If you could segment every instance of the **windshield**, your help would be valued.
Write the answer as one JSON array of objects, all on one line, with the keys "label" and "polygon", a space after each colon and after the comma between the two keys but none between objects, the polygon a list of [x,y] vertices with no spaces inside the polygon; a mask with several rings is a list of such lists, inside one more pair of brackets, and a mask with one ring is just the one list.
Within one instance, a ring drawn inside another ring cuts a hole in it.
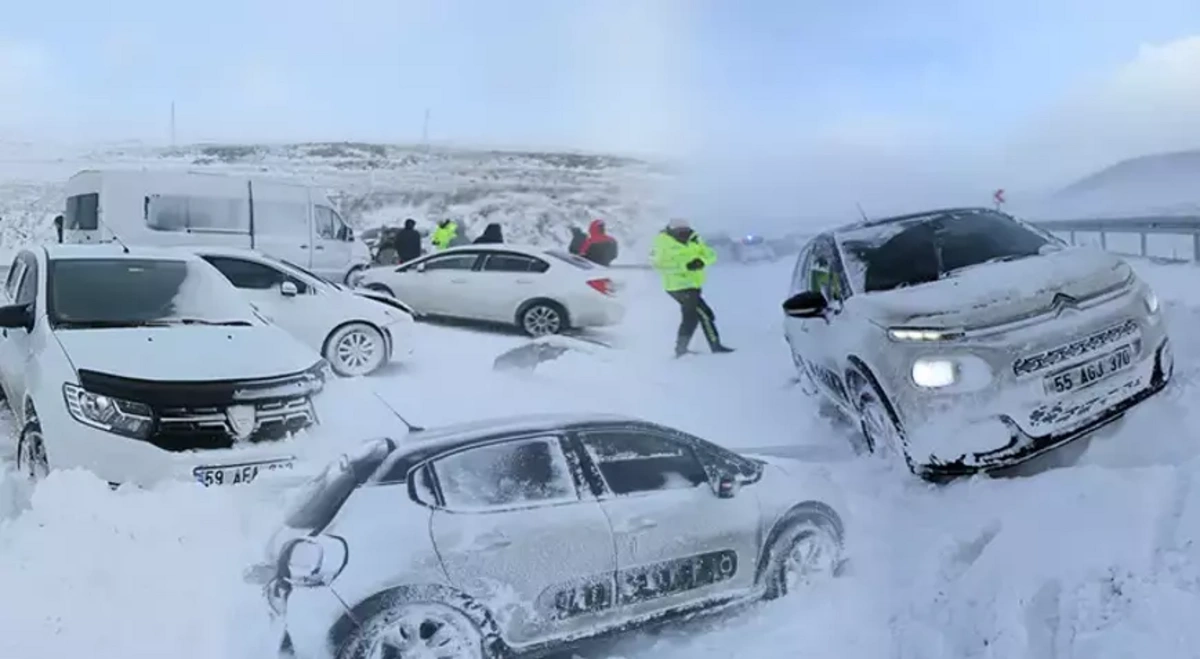
[{"label": "windshield", "polygon": [[846,273],[856,291],[876,292],[937,281],[970,267],[993,262],[1015,260],[1041,254],[1048,248],[1058,248],[1059,244],[1047,235],[999,212],[980,209],[937,213],[839,233],[838,238],[846,264]]},{"label": "windshield", "polygon": [[58,326],[75,327],[105,327],[192,324],[253,325],[254,312],[217,270],[200,261],[125,258],[121,259],[72,259],[51,261],[48,270],[47,309],[50,320]]}]

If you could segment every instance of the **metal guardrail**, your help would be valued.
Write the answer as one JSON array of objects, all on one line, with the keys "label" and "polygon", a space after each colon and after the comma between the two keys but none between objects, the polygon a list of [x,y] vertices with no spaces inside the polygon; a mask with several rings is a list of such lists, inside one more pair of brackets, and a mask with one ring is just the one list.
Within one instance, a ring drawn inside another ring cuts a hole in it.
[{"label": "metal guardrail", "polygon": [[[1138,217],[1032,221],[1032,223],[1046,230],[1061,234],[1066,233],[1070,244],[1077,244],[1077,233],[1094,233],[1099,235],[1101,248],[1109,251],[1108,240],[1109,235],[1137,235],[1139,239],[1139,249],[1137,253],[1109,250],[1118,253],[1168,261],[1200,261],[1200,216],[1142,216]],[[1170,235],[1190,237],[1191,249],[1191,259],[1150,255],[1148,247],[1148,238],[1152,235]]]}]

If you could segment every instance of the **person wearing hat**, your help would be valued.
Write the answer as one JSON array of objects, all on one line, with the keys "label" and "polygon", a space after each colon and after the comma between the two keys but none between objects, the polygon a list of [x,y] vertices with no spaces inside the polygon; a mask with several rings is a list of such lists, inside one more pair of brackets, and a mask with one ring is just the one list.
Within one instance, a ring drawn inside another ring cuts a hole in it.
[{"label": "person wearing hat", "polygon": [[654,268],[660,273],[665,291],[680,305],[681,317],[675,348],[675,356],[679,357],[689,352],[688,347],[698,326],[702,329],[711,351],[715,353],[728,353],[734,350],[722,344],[715,322],[715,314],[702,296],[702,287],[706,280],[706,268],[716,262],[716,254],[691,227],[686,219],[677,218],[671,220],[665,229],[656,236],[652,247],[651,261]]}]

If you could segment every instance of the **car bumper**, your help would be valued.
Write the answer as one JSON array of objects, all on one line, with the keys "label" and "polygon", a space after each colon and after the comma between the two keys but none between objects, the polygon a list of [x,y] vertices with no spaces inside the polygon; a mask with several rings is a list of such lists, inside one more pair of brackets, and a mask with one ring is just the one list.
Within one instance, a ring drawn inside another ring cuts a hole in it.
[{"label": "car bumper", "polygon": [[626,311],[624,304],[616,300],[604,299],[572,310],[571,322],[574,327],[595,327],[617,325],[623,321]]},{"label": "car bumper", "polygon": [[282,487],[298,484],[315,475],[323,465],[306,460],[305,445],[308,433],[302,433],[293,439],[252,445],[242,448],[179,452],[167,451],[147,442],[123,437],[65,419],[49,427],[43,418],[43,428],[51,465],[56,469],[83,469],[112,484],[130,484],[147,488],[171,481],[198,481],[194,470],[200,467],[230,467],[257,465],[288,459],[293,460],[291,467],[279,465],[273,468],[260,467],[254,484],[269,483]]},{"label": "car bumper", "polygon": [[908,433],[909,449],[916,471],[928,476],[957,476],[1011,467],[1085,436],[1121,418],[1127,411],[1165,388],[1173,373],[1174,361],[1170,341],[1164,337],[1129,372],[1049,403],[1043,402],[1032,412],[995,409],[973,414],[957,422],[947,419],[928,418],[925,425]]},{"label": "car bumper", "polygon": [[330,632],[338,621],[346,616],[348,612],[337,596],[329,587],[305,588],[294,587],[276,578],[264,587],[264,593],[271,611],[271,632],[279,659],[333,659],[337,650],[330,644]]},{"label": "car bumper", "polygon": [[406,359],[414,354],[414,321],[400,321],[388,325],[383,328],[389,348],[389,354],[392,359]]}]

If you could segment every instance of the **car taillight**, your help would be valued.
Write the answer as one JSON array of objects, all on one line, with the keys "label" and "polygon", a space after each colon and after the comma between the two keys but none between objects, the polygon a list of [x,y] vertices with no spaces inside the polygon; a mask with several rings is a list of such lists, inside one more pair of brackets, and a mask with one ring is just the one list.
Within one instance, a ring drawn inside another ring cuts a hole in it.
[{"label": "car taillight", "polygon": [[587,281],[587,284],[595,290],[605,295],[614,295],[616,291],[616,286],[612,280],[607,278],[600,278],[598,279],[592,279]]}]

